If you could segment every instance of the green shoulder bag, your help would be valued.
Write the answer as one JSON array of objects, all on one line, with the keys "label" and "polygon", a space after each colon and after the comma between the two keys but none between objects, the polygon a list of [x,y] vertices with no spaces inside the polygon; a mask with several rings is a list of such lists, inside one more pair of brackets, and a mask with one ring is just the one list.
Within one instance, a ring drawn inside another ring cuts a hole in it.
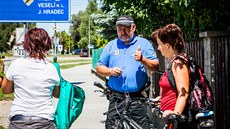
[{"label": "green shoulder bag", "polygon": [[85,99],[85,94],[84,90],[80,87],[76,85],[72,85],[71,83],[67,81],[61,76],[59,64],[56,62],[53,63],[57,70],[60,78],[60,94],[57,106],[54,117],[54,121],[56,125],[57,129],[69,129],[74,121],[79,117],[82,111]]}]

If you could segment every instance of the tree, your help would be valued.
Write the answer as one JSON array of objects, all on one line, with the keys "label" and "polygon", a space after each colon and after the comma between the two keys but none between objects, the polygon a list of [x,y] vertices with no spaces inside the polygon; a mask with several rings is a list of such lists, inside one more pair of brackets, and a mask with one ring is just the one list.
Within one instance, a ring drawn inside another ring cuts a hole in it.
[{"label": "tree", "polygon": [[72,38],[70,38],[70,36],[64,31],[60,32],[58,32],[57,35],[58,38],[59,36],[59,44],[62,45],[63,45],[63,50],[68,52],[69,50],[70,52],[74,49],[71,48],[73,48],[73,44],[70,42],[72,42]]},{"label": "tree", "polygon": [[215,30],[230,31],[230,27],[229,23],[230,21],[229,16],[230,18],[230,13],[229,9],[230,1],[220,0],[216,1],[216,0],[161,0],[128,0],[124,1],[116,0],[104,0],[104,6],[107,7],[105,11],[109,12],[109,6],[113,5],[117,11],[119,15],[124,14],[129,15],[133,17],[137,26],[138,32],[142,32],[145,36],[150,35],[151,32],[156,29],[170,23],[175,23],[179,25],[185,33],[186,40],[190,40],[198,37],[199,32],[210,30]]},{"label": "tree", "polygon": [[81,23],[81,18],[84,14],[84,12],[80,11],[79,12],[76,16],[75,14],[71,16],[73,17],[71,18],[72,20],[70,21],[71,23],[70,29],[71,37],[74,37],[73,40],[74,49],[78,49],[79,48],[78,46],[78,42],[79,42],[81,38],[80,31],[79,33],[78,29]]},{"label": "tree", "polygon": [[[0,50],[1,54],[3,52],[8,52],[6,51],[12,50],[12,49],[16,42],[16,28],[19,27],[23,27],[23,24],[21,23],[0,23]],[[30,28],[34,28],[35,26],[34,22],[29,24],[25,24],[28,25],[28,29]]]},{"label": "tree", "polygon": [[[95,46],[97,45],[95,45],[97,41],[98,33],[96,32],[96,28],[94,24],[93,20],[91,16],[92,14],[96,14],[101,13],[99,9],[98,10],[97,5],[94,0],[91,0],[88,5],[86,9],[86,11],[80,11],[77,15],[73,15],[72,17],[71,24],[71,36],[74,37],[75,37],[74,42],[75,48],[79,48],[88,49],[89,41],[90,41],[90,44]],[[89,38],[90,36],[90,39]]]},{"label": "tree", "polygon": [[118,15],[116,10],[115,9],[113,5],[112,5],[108,7],[110,10],[110,11],[106,13],[94,14],[92,16],[93,21],[94,19],[95,25],[98,27],[96,28],[101,40],[107,40],[102,42],[106,43],[108,42],[106,41],[109,41],[113,39],[117,36],[115,28],[115,24],[117,16]]},{"label": "tree", "polygon": [[24,26],[22,24],[12,23],[4,23],[0,24],[0,50],[1,54],[3,52],[7,52],[7,51],[12,49],[12,48],[15,43],[15,39],[16,35],[15,31],[16,27],[20,27]]}]

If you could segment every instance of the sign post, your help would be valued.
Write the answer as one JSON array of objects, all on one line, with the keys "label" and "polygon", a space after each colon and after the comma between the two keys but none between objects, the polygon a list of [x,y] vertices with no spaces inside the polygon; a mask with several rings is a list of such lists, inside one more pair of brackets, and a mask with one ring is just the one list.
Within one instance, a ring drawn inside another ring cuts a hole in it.
[{"label": "sign post", "polygon": [[0,3],[0,22],[69,22],[70,14],[70,5],[69,0],[2,0]]}]

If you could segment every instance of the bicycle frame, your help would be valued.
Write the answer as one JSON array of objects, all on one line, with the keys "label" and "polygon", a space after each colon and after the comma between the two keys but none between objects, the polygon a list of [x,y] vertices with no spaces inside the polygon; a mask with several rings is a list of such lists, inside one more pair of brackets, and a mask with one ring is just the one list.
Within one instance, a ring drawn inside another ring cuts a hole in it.
[{"label": "bicycle frame", "polygon": [[[130,129],[130,127],[133,127],[135,129],[144,129],[132,119],[129,117],[127,115],[128,110],[132,102],[132,101],[128,93],[125,93],[125,106],[124,110],[120,115],[121,118],[119,124],[122,124],[125,129]],[[119,125],[118,126],[119,128]]]},{"label": "bicycle frame", "polygon": [[[100,83],[98,82],[94,82],[94,85],[103,90],[104,91],[99,90],[99,92],[101,92],[108,97],[109,95],[109,98],[112,94],[114,95],[121,100],[125,98],[125,107],[122,113],[118,113],[120,114],[120,119],[118,119],[118,121],[116,125],[117,126],[113,128],[116,129],[143,129],[141,126],[127,115],[128,110],[133,100],[130,98],[129,93],[126,93],[123,95],[116,93],[104,86]],[[177,123],[180,122],[184,121],[188,118],[186,116],[182,115],[170,114],[164,121],[162,118],[162,113],[163,113],[155,103],[158,103],[159,101],[158,99],[148,98],[140,98],[139,101],[141,103],[150,105],[154,106],[154,108],[158,113],[158,117],[162,119],[160,120],[165,122],[161,125],[162,126],[157,127],[152,123],[157,123],[157,121],[151,121],[152,118],[150,118],[150,123],[151,123],[155,126],[150,128],[153,129],[176,129],[177,127]],[[136,99],[135,101],[137,101]]]},{"label": "bicycle frame", "polygon": [[120,117],[120,118],[117,123],[116,125],[117,126],[113,128],[116,129],[143,129],[140,125],[127,115],[128,110],[132,102],[132,101],[129,94],[127,93],[126,93],[123,95],[121,95],[117,93],[113,92],[98,82],[94,82],[94,85],[103,90],[104,91],[99,91],[105,94],[106,95],[107,95],[111,96],[112,94],[116,96],[117,98],[121,99],[125,98],[125,105],[124,109],[122,113],[119,113]]}]

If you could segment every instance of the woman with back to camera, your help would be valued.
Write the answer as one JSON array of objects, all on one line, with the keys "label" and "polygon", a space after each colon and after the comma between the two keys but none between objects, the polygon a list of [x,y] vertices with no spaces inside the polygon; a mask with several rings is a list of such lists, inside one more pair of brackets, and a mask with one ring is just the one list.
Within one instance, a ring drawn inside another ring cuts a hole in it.
[{"label": "woman with back to camera", "polygon": [[[188,111],[187,110],[186,104],[189,94],[189,69],[187,63],[183,60],[179,58],[175,59],[176,56],[186,56],[186,53],[184,51],[185,41],[184,43],[183,33],[181,29],[175,24],[169,24],[164,27],[159,29],[158,29],[152,33],[152,37],[156,40],[158,45],[158,49],[164,57],[166,57],[168,61],[168,66],[166,67],[172,66],[172,72],[175,79],[176,86],[176,90],[171,86],[167,77],[168,74],[167,67],[159,82],[159,84],[161,88],[161,99],[160,108],[163,112],[163,117],[165,117],[169,115],[170,114],[183,114],[187,116]],[[185,122],[178,125],[178,129],[185,129],[183,128],[190,129],[196,129],[195,124],[189,124]]]},{"label": "woman with back to camera", "polygon": [[52,101],[52,96],[59,98],[59,77],[55,66],[51,63],[45,60],[46,55],[51,48],[51,40],[48,34],[44,29],[38,28],[33,28],[26,33],[24,40],[23,47],[26,53],[27,57],[19,58],[15,59],[10,65],[2,82],[2,92],[5,94],[14,93],[14,100],[12,104],[9,116],[10,123],[8,129],[33,129],[37,128],[46,129],[56,129],[55,123],[53,122],[55,109],[54,109]]}]

